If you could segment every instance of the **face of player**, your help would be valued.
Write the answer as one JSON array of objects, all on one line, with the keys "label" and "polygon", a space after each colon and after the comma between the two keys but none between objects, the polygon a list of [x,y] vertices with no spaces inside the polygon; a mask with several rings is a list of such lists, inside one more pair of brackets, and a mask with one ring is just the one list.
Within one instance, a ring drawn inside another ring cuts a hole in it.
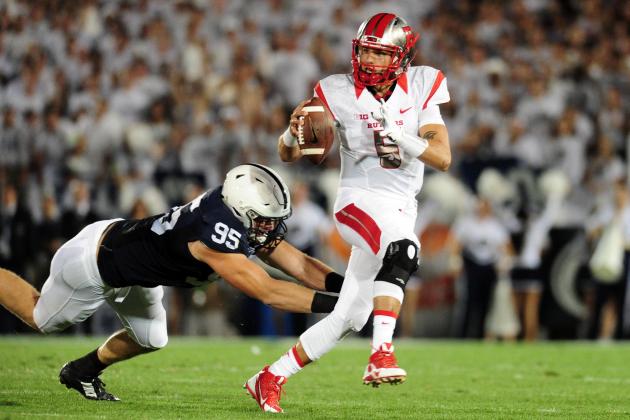
[{"label": "face of player", "polygon": [[278,226],[279,222],[277,219],[273,219],[263,218],[259,217],[253,221],[253,226],[260,231],[267,233],[271,232]]},{"label": "face of player", "polygon": [[391,52],[378,49],[363,47],[359,47],[359,59],[361,70],[370,73],[384,73],[387,68],[392,62],[393,58]]},{"label": "face of player", "polygon": [[254,235],[254,241],[259,244],[263,244],[267,239],[268,235],[274,232],[278,226],[281,220],[276,219],[272,219],[259,217],[254,219],[252,223],[252,231]]}]

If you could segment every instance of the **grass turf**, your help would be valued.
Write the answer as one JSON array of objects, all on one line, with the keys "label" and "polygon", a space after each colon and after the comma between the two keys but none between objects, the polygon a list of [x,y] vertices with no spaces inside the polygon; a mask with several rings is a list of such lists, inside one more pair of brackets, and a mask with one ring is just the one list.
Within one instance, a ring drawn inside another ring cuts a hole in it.
[{"label": "grass turf", "polygon": [[[377,389],[361,385],[361,376],[366,363],[368,341],[352,340],[343,343],[323,359],[289,380],[282,402],[286,418],[314,419],[353,418],[376,419],[421,418],[439,419],[512,418],[627,418],[630,414],[630,346],[621,344],[560,343],[520,344],[398,340],[397,353],[400,363],[408,372],[407,383],[397,386],[384,385]],[[26,337],[0,337],[0,419],[27,418],[116,418],[120,419],[197,418],[246,419],[268,417],[241,388],[243,382],[264,365],[273,361],[291,345],[291,341],[238,340],[172,338],[167,348],[111,367],[102,376],[110,391],[122,399],[118,403],[88,401],[58,383],[58,371],[64,362],[82,355],[100,343],[97,339]]]}]

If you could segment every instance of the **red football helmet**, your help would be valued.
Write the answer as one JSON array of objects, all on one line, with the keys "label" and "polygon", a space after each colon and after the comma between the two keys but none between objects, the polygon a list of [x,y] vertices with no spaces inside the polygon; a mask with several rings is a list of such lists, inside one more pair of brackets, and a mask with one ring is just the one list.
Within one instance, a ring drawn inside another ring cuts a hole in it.
[{"label": "red football helmet", "polygon": [[[415,45],[419,38],[419,34],[415,33],[403,18],[390,13],[380,13],[371,17],[362,23],[358,31],[357,36],[353,41],[353,57],[352,62],[355,82],[367,86],[381,85],[393,82],[406,71],[415,55]],[[392,56],[391,64],[385,67],[363,64],[363,70],[360,62],[359,47],[388,51]]]}]

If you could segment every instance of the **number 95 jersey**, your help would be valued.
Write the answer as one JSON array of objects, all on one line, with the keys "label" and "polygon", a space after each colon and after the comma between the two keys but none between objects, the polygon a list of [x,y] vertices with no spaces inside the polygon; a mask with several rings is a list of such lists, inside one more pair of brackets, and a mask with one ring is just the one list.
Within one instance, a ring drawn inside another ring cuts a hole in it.
[{"label": "number 95 jersey", "polygon": [[[375,116],[380,118],[380,103],[367,89],[356,86],[351,74],[336,74],[322,80],[315,86],[315,93],[327,106],[336,120],[340,144],[341,164],[341,175],[340,188],[359,188],[371,193],[398,198],[415,197],[421,188],[423,180],[424,165],[420,160],[402,155],[398,147],[388,139],[381,138],[378,132],[383,128]],[[386,102],[391,113],[396,116],[396,123],[409,133],[417,136],[421,124],[434,123],[437,121],[428,121],[422,111],[434,109],[438,104],[445,103],[450,100],[445,77],[439,70],[426,66],[411,67],[397,81],[396,87]]]},{"label": "number 95 jersey", "polygon": [[98,267],[104,282],[113,287],[139,286],[150,287],[161,285],[181,287],[193,287],[210,280],[214,270],[206,264],[193,258],[188,248],[188,243],[199,240],[211,249],[225,253],[241,253],[249,257],[255,250],[249,246],[244,226],[232,213],[221,199],[221,187],[201,195],[186,205],[173,208],[167,213],[140,220],[123,220],[115,222],[107,232],[99,250],[98,259]]}]

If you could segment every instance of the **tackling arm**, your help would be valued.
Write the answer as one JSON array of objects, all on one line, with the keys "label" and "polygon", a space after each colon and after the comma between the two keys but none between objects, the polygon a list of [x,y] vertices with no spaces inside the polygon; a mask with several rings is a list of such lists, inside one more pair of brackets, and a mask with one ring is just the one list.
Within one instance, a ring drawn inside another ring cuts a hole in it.
[{"label": "tackling arm", "polygon": [[293,277],[308,287],[318,290],[326,291],[326,279],[327,275],[334,272],[334,270],[321,261],[304,253],[285,241],[283,241],[269,254],[259,253],[259,257],[272,266],[281,270],[287,274]]},{"label": "tackling arm", "polygon": [[[189,243],[189,249],[194,258],[205,263],[211,267],[227,282],[247,295],[277,309],[294,312],[309,313],[313,312],[313,302],[316,296],[315,292],[302,286],[292,283],[271,278],[265,271],[242,254],[229,254],[212,250],[199,241]],[[334,307],[334,302],[328,311],[329,313]]]}]

